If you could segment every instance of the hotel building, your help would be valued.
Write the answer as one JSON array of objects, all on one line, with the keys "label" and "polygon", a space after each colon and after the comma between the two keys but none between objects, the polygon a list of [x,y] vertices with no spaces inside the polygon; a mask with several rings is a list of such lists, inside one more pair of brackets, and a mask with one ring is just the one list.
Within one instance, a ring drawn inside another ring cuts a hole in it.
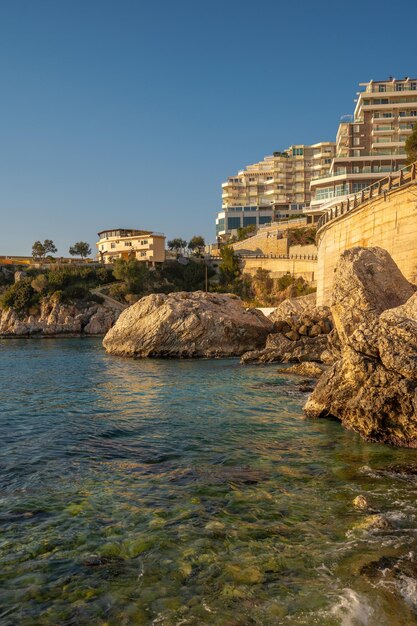
[{"label": "hotel building", "polygon": [[316,221],[325,208],[330,208],[333,203],[343,201],[348,196],[359,192],[376,181],[406,166],[405,142],[417,121],[417,79],[405,78],[401,80],[391,79],[384,81],[372,81],[360,84],[362,91],[358,92],[354,114],[350,120],[341,119],[336,140],[336,154],[331,164],[330,174],[318,177],[314,176],[311,185],[311,206],[305,211],[309,216],[309,221]]},{"label": "hotel building", "polygon": [[274,152],[272,156],[265,157],[263,161],[248,166],[222,184],[222,210],[218,213],[216,221],[216,233],[218,238],[225,239],[236,232],[238,228],[252,225],[256,227],[303,213],[303,209],[310,204],[310,183],[313,177],[328,175],[335,152],[335,142],[323,142],[312,145],[294,145],[283,152]]},{"label": "hotel building", "polygon": [[102,231],[98,233],[99,240],[96,244],[98,251],[98,256],[100,261],[106,264],[111,263],[116,259],[123,259],[127,260],[133,258],[152,266],[165,260],[165,235],[151,231],[130,229],[115,229]]}]

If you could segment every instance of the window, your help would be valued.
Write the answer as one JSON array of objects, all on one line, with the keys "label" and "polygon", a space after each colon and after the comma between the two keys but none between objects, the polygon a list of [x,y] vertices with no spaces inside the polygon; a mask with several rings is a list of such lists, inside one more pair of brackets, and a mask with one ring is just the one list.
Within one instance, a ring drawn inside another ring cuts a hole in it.
[{"label": "window", "polygon": [[417,90],[417,82],[411,82],[410,85],[410,90]]},{"label": "window", "polygon": [[293,156],[299,156],[303,155],[303,148],[293,148]]},{"label": "window", "polygon": [[111,248],[113,249],[117,246],[116,245],[113,241],[111,244]]},{"label": "window", "polygon": [[224,232],[225,228],[225,220],[226,219],[223,218],[219,219],[216,225],[216,232],[217,236],[220,232]]},{"label": "window", "polygon": [[365,188],[370,184],[367,182],[355,182],[353,183],[352,184],[352,193],[357,193],[361,191],[361,190]]},{"label": "window", "polygon": [[348,185],[344,183],[345,184],[336,185],[335,188],[335,196],[340,196],[344,195],[348,193]]},{"label": "window", "polygon": [[271,221],[271,216],[260,216],[259,219],[259,224],[263,224],[270,223]]},{"label": "window", "polygon": [[148,240],[141,240],[140,243],[142,245],[146,245],[148,244]]},{"label": "window", "polygon": [[400,111],[399,113],[399,117],[417,117],[417,111],[415,110],[411,110],[409,111]]},{"label": "window", "polygon": [[141,251],[140,255],[141,257],[145,257],[146,255],[146,251]]},{"label": "window", "polygon": [[396,83],[395,86],[395,91],[404,91],[405,89],[405,84],[403,83]]},{"label": "window", "polygon": [[352,143],[356,146],[359,146],[360,144],[360,138],[358,137],[354,137],[354,142]]},{"label": "window", "polygon": [[228,230],[232,230],[235,229],[240,228],[241,224],[241,218],[239,217],[229,217],[227,220],[227,221]]},{"label": "window", "polygon": [[386,84],[381,84],[379,85],[378,86],[378,92],[386,92]]},{"label": "window", "polygon": [[245,227],[251,225],[256,225],[257,221],[256,216],[244,216],[243,219],[243,226]]},{"label": "window", "polygon": [[132,246],[132,242],[128,241],[125,241],[124,244],[126,247],[130,247]]},{"label": "window", "polygon": [[356,133],[360,132],[360,128],[359,125],[354,125],[354,132]]}]

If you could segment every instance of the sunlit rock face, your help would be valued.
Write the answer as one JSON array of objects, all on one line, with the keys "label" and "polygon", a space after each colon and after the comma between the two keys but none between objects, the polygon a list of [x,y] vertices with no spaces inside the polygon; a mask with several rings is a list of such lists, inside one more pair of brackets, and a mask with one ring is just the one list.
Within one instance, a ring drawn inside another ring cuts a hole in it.
[{"label": "sunlit rock face", "polygon": [[104,335],[115,322],[120,312],[117,308],[92,302],[68,304],[63,304],[53,298],[43,298],[39,306],[27,313],[22,313],[11,309],[0,311],[0,336],[44,336],[67,335]]},{"label": "sunlit rock face", "polygon": [[293,362],[298,363],[309,361],[328,363],[334,362],[335,358],[333,351],[337,346],[334,341],[333,324],[331,313],[328,307],[316,306],[316,293],[300,297],[288,298],[281,303],[269,317],[274,323],[273,331],[269,336],[264,349],[256,351],[251,351],[243,355],[241,359],[243,363]]},{"label": "sunlit rock face", "polygon": [[333,416],[339,418],[345,427],[358,431],[365,439],[407,447],[417,447],[417,300],[416,287],[406,280],[388,253],[380,248],[363,248],[355,247],[343,253],[336,268],[331,308],[334,322],[340,342],[341,356],[321,378],[305,406],[305,413],[311,417]]},{"label": "sunlit rock face", "polygon": [[262,348],[265,344],[267,335],[271,332],[273,325],[262,313],[254,309],[247,310],[240,299],[231,294],[214,294],[201,292],[192,293],[182,292],[168,294],[154,294],[144,297],[121,314],[116,324],[105,336],[103,344],[107,352],[116,355],[134,357],[221,357],[238,356],[247,351]]}]

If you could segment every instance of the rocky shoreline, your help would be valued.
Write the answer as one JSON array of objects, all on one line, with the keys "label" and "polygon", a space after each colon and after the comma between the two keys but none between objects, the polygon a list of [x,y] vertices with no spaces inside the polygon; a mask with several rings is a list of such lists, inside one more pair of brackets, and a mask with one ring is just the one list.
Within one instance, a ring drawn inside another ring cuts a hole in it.
[{"label": "rocky shoreline", "polygon": [[288,363],[292,367],[277,369],[282,376],[302,376],[308,379],[302,386],[307,391],[318,381],[304,408],[306,415],[311,418],[331,417],[339,419],[346,428],[357,431],[364,439],[417,449],[417,287],[406,280],[388,253],[380,248],[357,248],[343,252],[336,269],[331,307],[317,307],[314,294],[285,300],[268,319],[257,309],[248,309],[238,297],[232,294],[196,292],[177,292],[145,296],[122,312],[111,304],[86,301],[75,304],[63,304],[53,297],[43,298],[36,310],[24,316],[9,308],[0,313],[0,338],[104,336],[103,345],[108,353],[124,357],[189,358],[241,357],[241,364]]},{"label": "rocky shoreline", "polygon": [[407,281],[387,252],[380,248],[353,248],[343,253],[336,268],[331,309],[340,342],[340,356],[331,367],[321,378],[305,406],[306,415],[314,418],[331,416],[339,419],[346,428],[354,430],[367,440],[417,449],[417,299],[416,286]]},{"label": "rocky shoreline", "polygon": [[42,299],[38,308],[26,314],[20,313],[11,309],[0,311],[0,338],[38,338],[96,336],[104,336],[116,321],[120,313],[118,309],[107,304],[100,304],[93,302],[80,302],[72,304],[63,304],[52,297]]}]

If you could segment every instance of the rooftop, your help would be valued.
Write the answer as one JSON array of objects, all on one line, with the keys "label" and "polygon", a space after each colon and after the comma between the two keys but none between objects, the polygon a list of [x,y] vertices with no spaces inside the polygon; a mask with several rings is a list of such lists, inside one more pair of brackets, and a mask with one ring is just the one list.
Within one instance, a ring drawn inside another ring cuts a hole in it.
[{"label": "rooftop", "polygon": [[98,232],[98,235],[101,239],[103,235],[107,237],[124,237],[147,236],[155,236],[164,237],[164,234],[155,232],[147,230],[131,229],[113,228],[114,229],[108,229]]}]

